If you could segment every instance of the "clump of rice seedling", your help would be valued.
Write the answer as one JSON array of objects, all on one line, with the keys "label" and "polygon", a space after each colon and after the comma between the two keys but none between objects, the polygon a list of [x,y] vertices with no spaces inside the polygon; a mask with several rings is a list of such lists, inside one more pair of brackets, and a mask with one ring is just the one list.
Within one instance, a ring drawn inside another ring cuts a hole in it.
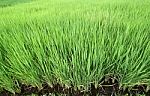
[{"label": "clump of rice seedling", "polygon": [[[73,87],[76,90],[84,90],[88,91],[91,84],[93,84],[95,88],[99,87],[102,83],[103,77],[114,77],[120,87],[132,87],[136,85],[144,84],[149,85],[150,78],[149,74],[150,70],[150,58],[149,60],[150,52],[150,41],[149,14],[150,10],[148,10],[149,6],[146,5],[148,1],[144,0],[141,4],[139,1],[113,1],[110,4],[109,0],[104,1],[100,0],[88,1],[77,1],[77,2],[70,0],[65,1],[61,0],[60,2],[51,0],[38,0],[27,4],[17,5],[11,8],[0,9],[0,14],[5,13],[0,16],[0,25],[0,62],[0,88],[3,88],[14,93],[20,89],[20,83],[29,86],[38,87],[39,90],[43,88],[43,84],[47,84],[53,88],[56,83],[67,88]],[[75,4],[78,6],[70,6],[70,4]],[[31,9],[43,9],[36,11]]]}]

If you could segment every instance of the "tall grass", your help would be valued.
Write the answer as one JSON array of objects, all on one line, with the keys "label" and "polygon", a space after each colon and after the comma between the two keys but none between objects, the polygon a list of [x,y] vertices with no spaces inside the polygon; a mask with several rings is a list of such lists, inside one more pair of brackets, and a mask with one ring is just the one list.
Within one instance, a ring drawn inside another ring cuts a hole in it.
[{"label": "tall grass", "polygon": [[47,0],[44,1],[39,0],[26,4],[17,5],[13,7],[0,9],[0,19],[0,67],[0,88],[4,88],[12,92],[19,91],[19,87],[18,83],[21,83],[29,85],[37,86],[41,88],[43,83],[47,83],[50,85],[58,83],[68,87],[72,85],[76,88],[80,88],[82,85],[86,90],[91,83],[94,83],[97,87],[101,80],[104,76],[108,76],[110,75],[116,77],[121,86],[125,87],[132,86],[139,84],[150,84],[150,36],[150,30],[149,26],[150,24],[149,17],[150,9],[148,5],[149,1],[145,0],[141,2],[133,0],[124,0],[108,2],[109,0],[106,1],[98,0],[91,1],[87,0],[83,1],[63,0],[59,1]]}]

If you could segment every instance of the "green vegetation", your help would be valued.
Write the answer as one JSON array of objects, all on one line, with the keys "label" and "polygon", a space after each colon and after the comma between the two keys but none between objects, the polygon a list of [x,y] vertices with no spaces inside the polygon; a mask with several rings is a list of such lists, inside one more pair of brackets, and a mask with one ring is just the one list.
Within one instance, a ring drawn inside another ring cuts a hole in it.
[{"label": "green vegetation", "polygon": [[[104,76],[114,76],[118,80],[119,84],[125,88],[131,86],[145,84],[150,85],[150,14],[150,0],[37,0],[27,3],[23,3],[19,3],[10,7],[0,8],[0,90],[3,88],[13,93],[21,91],[18,83],[41,87],[44,82],[48,83],[50,85],[58,83],[69,87],[72,83],[75,88],[82,86],[87,89],[90,83],[94,83],[96,87]],[[10,0],[9,4],[17,0]]]},{"label": "green vegetation", "polygon": [[28,1],[32,1],[30,0],[0,0],[0,7],[5,7],[12,6],[19,3],[24,3]]}]

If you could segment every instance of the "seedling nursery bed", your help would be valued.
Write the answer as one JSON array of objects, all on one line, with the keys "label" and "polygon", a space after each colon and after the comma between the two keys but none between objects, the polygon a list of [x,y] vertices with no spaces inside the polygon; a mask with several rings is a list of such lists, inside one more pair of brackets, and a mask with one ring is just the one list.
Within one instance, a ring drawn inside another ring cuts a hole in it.
[{"label": "seedling nursery bed", "polygon": [[150,90],[147,90],[148,85],[136,85],[130,88],[125,88],[124,90],[121,86],[119,89],[119,82],[118,84],[117,80],[113,80],[111,76],[108,80],[108,77],[106,82],[105,78],[104,76],[103,80],[103,83],[98,86],[100,87],[95,88],[94,84],[89,84],[92,85],[88,88],[89,89],[85,91],[84,89],[81,90],[77,89],[75,90],[73,86],[68,88],[65,87],[60,85],[61,84],[53,84],[53,87],[52,87],[47,84],[46,83],[42,85],[42,89],[39,90],[38,87],[34,87],[30,85],[20,84],[21,91],[20,93],[16,93],[14,94],[6,90],[3,90],[0,94],[0,96],[22,96],[36,94],[34,95],[43,96],[43,95],[50,96],[48,95],[52,96],[49,94],[55,94],[71,96],[126,96],[124,95],[133,96],[142,95],[146,96],[150,96]]},{"label": "seedling nursery bed", "polygon": [[0,96],[10,96],[51,95],[84,96],[134,96],[143,95],[150,96],[150,0],[0,0]]}]

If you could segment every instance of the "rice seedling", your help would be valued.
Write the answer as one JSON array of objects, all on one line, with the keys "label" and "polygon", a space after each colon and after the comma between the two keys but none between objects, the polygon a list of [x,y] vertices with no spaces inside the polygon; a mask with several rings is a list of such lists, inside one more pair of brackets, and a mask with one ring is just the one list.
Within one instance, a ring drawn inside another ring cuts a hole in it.
[{"label": "rice seedling", "polygon": [[104,81],[109,81],[111,76],[112,82],[107,84],[112,84],[116,83],[119,84],[119,88],[131,88],[135,86],[144,84],[149,86],[150,82],[150,44],[150,17],[149,13],[150,13],[149,6],[150,2],[147,0],[139,1],[141,0],[122,0],[118,1],[116,0],[112,1],[108,0],[105,1],[101,0],[93,0],[95,1],[85,0],[82,1],[78,0],[75,1],[71,0],[37,0],[26,3],[19,3],[11,7],[0,8],[0,79],[0,89],[12,92],[13,94],[21,92],[21,85],[36,87],[40,90],[43,88],[43,84],[48,84],[51,88],[58,84],[64,88],[73,88],[73,90],[88,91],[92,83],[95,88],[97,88],[104,84]]}]

